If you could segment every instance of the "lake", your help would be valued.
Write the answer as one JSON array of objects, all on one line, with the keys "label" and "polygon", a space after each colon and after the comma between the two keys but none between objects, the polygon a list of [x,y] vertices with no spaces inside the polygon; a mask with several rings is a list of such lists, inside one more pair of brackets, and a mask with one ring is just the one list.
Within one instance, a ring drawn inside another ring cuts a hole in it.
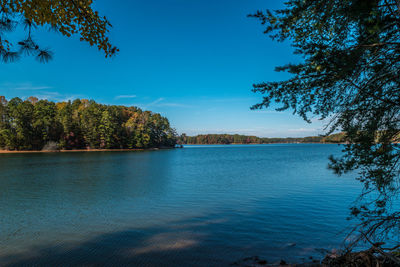
[{"label": "lake", "polygon": [[339,248],[346,234],[349,207],[361,190],[360,184],[351,175],[336,177],[327,167],[329,154],[339,155],[342,146],[323,144],[275,144],[271,145],[239,145],[187,146],[183,149],[129,152],[88,152],[21,154],[0,154],[0,265],[89,265],[104,264],[108,265],[183,266],[226,266],[238,260],[255,255],[272,262],[282,259],[299,262],[308,261],[310,256],[322,258],[321,249]]}]

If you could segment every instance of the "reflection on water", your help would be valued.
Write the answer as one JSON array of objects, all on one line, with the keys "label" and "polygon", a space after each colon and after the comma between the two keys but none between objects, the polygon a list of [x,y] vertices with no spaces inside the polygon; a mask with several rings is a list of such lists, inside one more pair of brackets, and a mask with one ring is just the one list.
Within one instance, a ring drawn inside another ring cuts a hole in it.
[{"label": "reflection on water", "polygon": [[47,154],[14,154],[0,155],[0,264],[94,264],[98,263],[143,265],[226,265],[244,257],[256,255],[272,261],[281,259],[296,260],[318,255],[316,248],[331,248],[340,246],[347,223],[348,207],[360,190],[359,184],[351,177],[336,177],[326,168],[328,155],[339,153],[340,147],[333,145],[294,145],[209,146],[189,147],[183,149],[142,152],[57,153]]}]

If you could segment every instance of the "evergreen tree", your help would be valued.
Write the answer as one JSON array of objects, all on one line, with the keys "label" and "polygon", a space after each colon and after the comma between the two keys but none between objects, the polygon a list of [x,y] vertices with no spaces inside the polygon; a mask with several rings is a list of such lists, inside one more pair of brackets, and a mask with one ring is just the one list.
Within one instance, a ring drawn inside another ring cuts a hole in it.
[{"label": "evergreen tree", "polygon": [[330,119],[330,132],[337,130],[346,132],[345,139],[348,143],[341,158],[331,158],[330,166],[338,175],[356,169],[360,175],[358,179],[366,186],[359,201],[352,209],[352,214],[361,220],[361,225],[356,230],[361,230],[360,239],[386,239],[400,228],[400,212],[397,205],[392,205],[398,198],[400,171],[400,94],[400,78],[399,74],[400,62],[400,5],[398,0],[289,0],[283,10],[260,12],[250,15],[259,19],[265,27],[265,33],[279,41],[289,40],[295,49],[295,53],[301,55],[304,60],[297,64],[288,64],[275,70],[291,73],[290,79],[279,81],[271,81],[254,85],[254,91],[263,94],[263,100],[252,108],[268,108],[273,101],[280,104],[279,111],[291,109],[306,120],[310,122],[310,115],[318,116],[322,119]]}]

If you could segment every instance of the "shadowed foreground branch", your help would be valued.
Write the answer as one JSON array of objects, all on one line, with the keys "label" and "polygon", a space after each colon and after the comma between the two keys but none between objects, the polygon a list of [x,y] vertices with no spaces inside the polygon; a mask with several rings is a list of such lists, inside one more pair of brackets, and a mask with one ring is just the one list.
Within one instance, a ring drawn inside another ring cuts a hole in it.
[{"label": "shadowed foreground branch", "polygon": [[[33,36],[33,32],[38,27],[44,27],[68,37],[75,35],[79,36],[80,40],[86,42],[104,52],[106,57],[113,56],[118,52],[118,48],[112,45],[109,40],[108,33],[111,25],[107,18],[100,16],[98,12],[92,9],[93,0],[54,0],[50,1],[34,0],[0,0],[0,60],[6,63],[14,61],[18,59],[22,56],[33,56],[40,62],[44,63],[52,59],[53,53],[47,48],[43,47],[37,43]],[[18,27],[26,33],[23,39],[16,41],[11,40],[10,35],[18,30]]]}]

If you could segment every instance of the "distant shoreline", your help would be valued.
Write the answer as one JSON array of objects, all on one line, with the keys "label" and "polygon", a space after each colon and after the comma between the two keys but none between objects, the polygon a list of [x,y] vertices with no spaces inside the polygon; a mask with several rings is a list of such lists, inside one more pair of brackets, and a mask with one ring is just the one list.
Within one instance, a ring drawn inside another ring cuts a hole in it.
[{"label": "distant shoreline", "polygon": [[244,135],[234,134],[205,134],[193,136],[189,136],[182,134],[178,139],[178,144],[261,144],[294,143],[344,143],[347,141],[346,134],[342,132],[338,133],[325,136],[318,136],[296,137],[261,137]]},{"label": "distant shoreline", "polygon": [[79,152],[124,152],[145,151],[152,151],[168,149],[173,149],[172,147],[170,148],[156,148],[136,149],[82,149],[62,150],[0,150],[0,154],[10,154],[29,153],[58,153]]},{"label": "distant shoreline", "polygon": [[238,143],[220,144],[183,144],[183,146],[188,145],[199,145],[203,146],[212,145],[264,145],[281,144],[346,144],[348,143],[343,143],[325,142],[303,142],[305,143],[297,142],[290,142],[284,143],[286,142],[283,142],[279,143]]}]

